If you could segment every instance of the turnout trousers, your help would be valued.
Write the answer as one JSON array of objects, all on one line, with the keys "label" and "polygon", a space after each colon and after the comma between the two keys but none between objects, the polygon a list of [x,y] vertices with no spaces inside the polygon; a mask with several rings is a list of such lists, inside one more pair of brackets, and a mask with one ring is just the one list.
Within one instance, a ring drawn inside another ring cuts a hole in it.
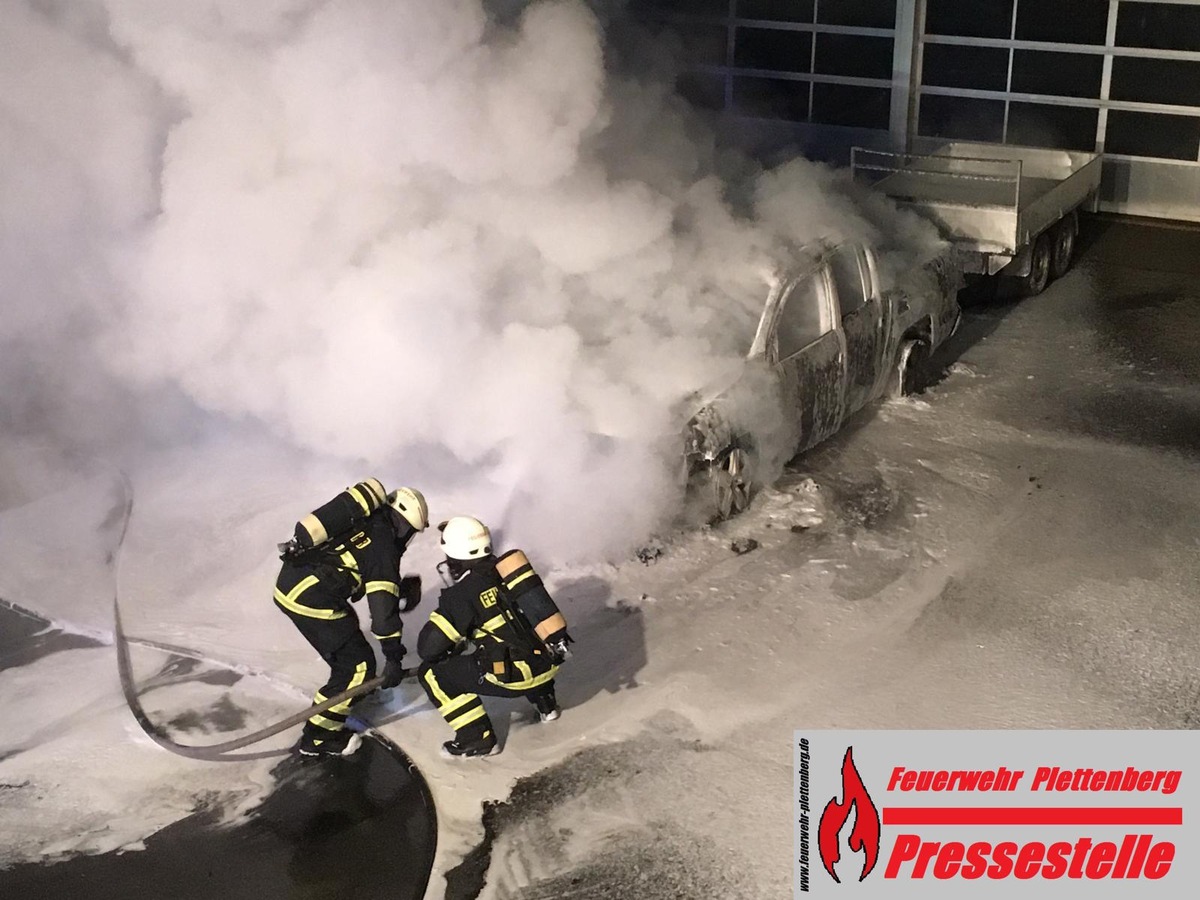
[{"label": "turnout trousers", "polygon": [[[327,699],[374,677],[376,666],[374,651],[360,629],[357,618],[352,614],[336,619],[321,619],[308,617],[282,609],[301,633],[330,667],[329,679],[314,696],[314,703],[321,703]],[[364,695],[359,695],[310,718],[304,727],[304,735],[320,739],[329,732],[341,731],[344,727],[350,710]]]},{"label": "turnout trousers", "polygon": [[553,695],[557,666],[551,666],[547,671],[534,675],[526,669],[525,676],[519,681],[507,684],[487,678],[473,655],[451,656],[439,662],[422,664],[418,672],[418,679],[427,696],[456,734],[456,739],[465,742],[479,741],[491,737],[492,725],[479,695],[513,698],[524,698],[536,706],[538,696]]}]

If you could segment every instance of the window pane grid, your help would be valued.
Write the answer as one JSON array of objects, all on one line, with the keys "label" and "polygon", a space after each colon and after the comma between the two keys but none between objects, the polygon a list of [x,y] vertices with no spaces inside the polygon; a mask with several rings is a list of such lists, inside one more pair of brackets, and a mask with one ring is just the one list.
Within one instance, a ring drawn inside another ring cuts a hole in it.
[{"label": "window pane grid", "polygon": [[[1151,158],[1190,164],[1200,163],[1200,147],[1191,143],[1200,130],[1200,58],[1200,3],[1064,0],[927,0],[923,65],[912,87],[917,113],[915,133],[936,136],[947,129],[960,138],[1100,150],[1123,159]],[[704,108],[818,124],[846,124],[886,131],[893,85],[882,61],[896,44],[894,0],[646,0],[644,13],[685,33],[691,62],[680,82],[680,91]],[[842,51],[855,49],[854,38],[874,56],[869,59]],[[718,32],[726,35],[727,53],[718,60]],[[978,67],[988,58],[983,50],[997,54],[996,67]],[[974,50],[976,68],[962,66]],[[1162,128],[1165,138],[1140,134]],[[1086,146],[1095,120],[1094,144]],[[1117,126],[1109,141],[1108,121]]]},{"label": "window pane grid", "polygon": [[735,12],[739,17],[767,21],[813,22],[815,9],[815,0],[735,0]]},{"label": "window pane grid", "polygon": [[855,35],[873,37],[895,37],[895,29],[869,26],[840,25],[818,22],[786,21],[743,16],[722,16],[683,14],[675,14],[655,16],[655,20],[678,26],[683,25],[705,24],[709,25],[762,28],[780,31],[790,31]]},{"label": "window pane grid", "polygon": [[816,21],[839,26],[869,26],[892,29],[895,25],[897,6],[896,0],[818,0],[816,7]]},{"label": "window pane grid", "polygon": [[1200,6],[1159,2],[1155,3],[1123,3],[1118,9],[1118,19],[1116,25],[1115,43],[1120,46],[1133,46],[1166,50],[1200,50]]},{"label": "window pane grid", "polygon": [[805,72],[798,72],[740,67],[716,66],[693,66],[690,71],[703,74],[739,77],[743,76],[810,83],[818,83],[888,89],[892,88],[892,82],[888,80]]},{"label": "window pane grid", "polygon": [[[689,59],[675,89],[697,107],[751,117],[885,130],[889,127],[895,30],[894,0],[823,0],[793,0],[704,0],[692,6],[688,0],[650,0],[642,12],[679,35]],[[726,41],[726,52],[720,56],[718,33]]]},{"label": "window pane grid", "polygon": [[1042,51],[1056,51],[1074,54],[1110,55],[1116,57],[1164,59],[1175,59],[1187,61],[1200,61],[1200,51],[1156,49],[1139,47],[1113,46],[1035,41],[1003,38],[941,35],[926,34],[923,39],[925,45],[951,45],[969,47],[982,47]]},{"label": "window pane grid", "polygon": [[[1200,160],[1200,4],[1118,2],[1112,5],[1096,0],[1059,0],[1051,5],[1034,0],[930,0],[922,40],[925,58],[915,86],[917,135],[1047,146],[1075,150],[1097,150],[1122,159],[1155,159],[1193,166]],[[1004,86],[997,84],[999,63],[989,68],[987,53],[1009,55]],[[1001,11],[1013,16],[1007,38],[1002,34],[999,19]],[[1085,18],[1057,15],[1064,3]],[[974,7],[985,8],[989,21],[970,14]],[[973,50],[979,54],[974,67],[964,65]]]},{"label": "window pane grid", "polygon": [[1179,115],[1200,115],[1200,105],[1188,106],[1136,101],[1114,100],[1105,101],[1100,99],[993,90],[922,85],[919,91],[921,96],[929,95],[1006,100],[1064,106]]}]

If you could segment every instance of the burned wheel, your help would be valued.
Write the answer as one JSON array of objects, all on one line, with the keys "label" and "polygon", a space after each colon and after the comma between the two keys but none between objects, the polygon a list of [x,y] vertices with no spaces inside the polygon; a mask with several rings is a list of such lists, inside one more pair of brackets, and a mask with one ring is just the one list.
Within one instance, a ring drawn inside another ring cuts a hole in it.
[{"label": "burned wheel", "polygon": [[913,338],[902,342],[896,357],[892,375],[888,387],[888,396],[894,399],[920,393],[929,383],[928,367],[929,353],[928,345],[923,339]]},{"label": "burned wheel", "polygon": [[710,471],[712,494],[715,510],[715,520],[719,521],[741,512],[749,506],[751,492],[745,451],[740,448],[733,448],[722,460],[714,462]]}]

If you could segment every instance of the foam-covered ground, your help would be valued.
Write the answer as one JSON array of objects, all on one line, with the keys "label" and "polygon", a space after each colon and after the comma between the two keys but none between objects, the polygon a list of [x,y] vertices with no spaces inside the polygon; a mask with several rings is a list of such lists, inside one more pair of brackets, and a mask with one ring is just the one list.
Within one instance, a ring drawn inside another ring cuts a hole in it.
[{"label": "foam-covered ground", "polygon": [[[588,897],[786,897],[790,888],[791,735],[794,728],[1187,728],[1200,718],[1200,672],[1195,655],[1200,447],[1195,271],[1200,233],[1099,222],[1089,225],[1081,263],[1039,298],[974,308],[946,354],[947,376],[924,396],[871,409],[758,496],[748,513],[718,528],[665,537],[655,561],[545,572],[570,621],[578,652],[560,679],[564,716],[549,726],[533,725],[529,705],[492,705],[506,752],[479,764],[450,764],[436,755],[446,727],[411,683],[370,713],[413,757],[432,788],[441,820],[439,857],[429,896],[556,897],[570,886]],[[296,517],[295,496],[324,494],[322,473],[286,473],[246,450],[207,454],[199,472],[181,459],[135,480],[135,511],[119,574],[129,632],[264,672],[291,692],[273,696],[235,684],[226,688],[250,723],[290,708],[321,678],[321,664],[268,600],[276,563],[271,551]],[[37,784],[38,833],[26,840],[23,821],[0,819],[6,859],[133,845],[178,814],[201,792],[228,790],[228,774],[172,758],[142,740],[120,702],[111,647],[99,645],[0,673],[6,746],[66,720],[53,742],[0,760],[0,784]],[[97,477],[0,514],[0,595],[100,637],[110,628],[113,477]],[[432,606],[436,542],[423,535],[410,552],[413,566],[427,576],[427,597],[406,625],[413,634]],[[165,691],[157,716],[179,716],[198,700]],[[510,797],[489,815],[487,840],[464,867],[460,861],[484,840],[481,804]],[[738,556],[730,544],[753,537],[758,548]],[[155,664],[140,656],[139,674],[149,676]],[[256,785],[253,766],[237,782]]]}]

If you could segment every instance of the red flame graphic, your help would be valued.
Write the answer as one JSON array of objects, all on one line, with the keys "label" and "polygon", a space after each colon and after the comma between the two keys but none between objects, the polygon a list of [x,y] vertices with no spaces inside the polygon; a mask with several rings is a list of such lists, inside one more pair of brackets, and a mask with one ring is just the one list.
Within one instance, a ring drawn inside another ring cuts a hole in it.
[{"label": "red flame graphic", "polygon": [[836,796],[830,800],[822,813],[818,828],[818,842],[821,858],[825,868],[835,882],[841,883],[833,867],[840,859],[839,836],[850,815],[851,807],[855,807],[855,823],[847,843],[852,851],[864,851],[865,857],[860,882],[871,872],[877,861],[880,843],[880,820],[878,812],[869,795],[854,764],[852,757],[852,747],[848,747],[844,759],[842,768],[843,802],[838,803]]}]

